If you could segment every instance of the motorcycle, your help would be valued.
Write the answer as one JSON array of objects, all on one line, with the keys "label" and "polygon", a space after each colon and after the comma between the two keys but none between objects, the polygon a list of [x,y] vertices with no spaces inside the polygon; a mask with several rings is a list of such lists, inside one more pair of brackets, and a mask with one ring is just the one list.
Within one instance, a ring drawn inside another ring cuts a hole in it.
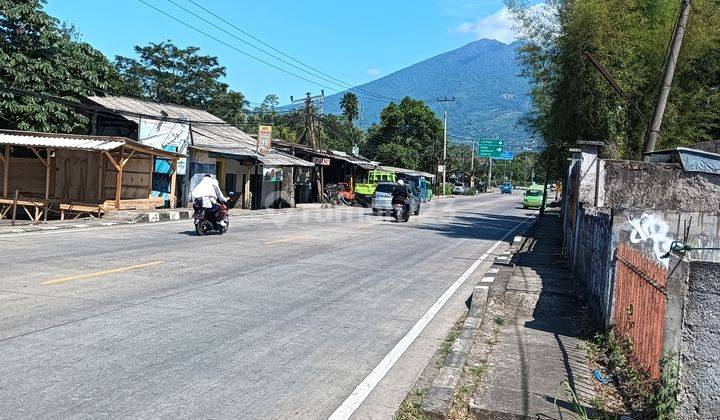
[{"label": "motorcycle", "polygon": [[393,206],[393,215],[398,223],[402,222],[406,222],[409,220],[410,214],[405,204],[395,203]]},{"label": "motorcycle", "polygon": [[219,203],[219,211],[213,211],[213,209],[204,208],[202,198],[196,198],[193,203],[193,208],[194,212],[193,216],[196,233],[200,236],[203,236],[213,231],[217,231],[219,234],[223,234],[228,230],[229,226],[228,207],[225,203]]}]

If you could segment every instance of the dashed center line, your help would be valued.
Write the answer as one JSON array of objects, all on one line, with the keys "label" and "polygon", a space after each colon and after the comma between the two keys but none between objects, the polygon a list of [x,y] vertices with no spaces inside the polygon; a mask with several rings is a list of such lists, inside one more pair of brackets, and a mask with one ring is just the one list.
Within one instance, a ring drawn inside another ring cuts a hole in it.
[{"label": "dashed center line", "polygon": [[163,263],[165,261],[155,261],[141,264],[100,271],[89,273],[77,275],[63,277],[55,279],[43,281],[39,284],[46,285],[50,285],[70,281],[102,276],[112,274],[129,271],[132,270],[147,267],[158,265]]}]

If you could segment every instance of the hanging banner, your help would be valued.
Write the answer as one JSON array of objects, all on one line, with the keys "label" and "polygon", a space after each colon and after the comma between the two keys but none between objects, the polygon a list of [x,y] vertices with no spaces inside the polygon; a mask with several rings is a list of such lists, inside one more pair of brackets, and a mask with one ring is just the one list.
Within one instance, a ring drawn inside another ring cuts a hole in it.
[{"label": "hanging banner", "polygon": [[272,126],[260,125],[258,130],[257,147],[257,152],[263,155],[267,154],[271,147],[272,130]]},{"label": "hanging banner", "polygon": [[[190,127],[189,123],[179,122],[171,122],[167,121],[141,118],[139,122],[138,141],[143,144],[148,145],[161,150],[175,151],[186,155],[190,137]],[[170,173],[170,165],[168,162],[158,159],[154,172],[163,173]],[[186,169],[186,158],[178,158],[177,173],[180,175],[185,175]]]},{"label": "hanging banner", "polygon": [[283,169],[276,167],[267,166],[263,168],[263,182],[274,183],[281,182],[283,179]]}]

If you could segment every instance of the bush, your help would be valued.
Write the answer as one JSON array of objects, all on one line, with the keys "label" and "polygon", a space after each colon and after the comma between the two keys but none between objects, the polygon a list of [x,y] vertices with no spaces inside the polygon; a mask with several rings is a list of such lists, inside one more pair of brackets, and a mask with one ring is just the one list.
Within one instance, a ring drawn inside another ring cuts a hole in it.
[{"label": "bush", "polygon": [[473,188],[472,188],[468,190],[468,195],[472,195],[473,196],[477,194],[477,190]]}]

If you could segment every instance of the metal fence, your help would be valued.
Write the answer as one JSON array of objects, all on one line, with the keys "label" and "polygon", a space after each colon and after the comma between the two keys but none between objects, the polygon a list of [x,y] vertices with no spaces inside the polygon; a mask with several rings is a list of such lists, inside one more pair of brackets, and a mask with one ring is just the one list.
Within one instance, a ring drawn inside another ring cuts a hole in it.
[{"label": "metal fence", "polygon": [[618,335],[627,339],[632,343],[632,351],[638,362],[643,366],[653,379],[658,379],[660,374],[660,360],[662,356],[667,280],[668,276],[667,269],[648,257],[622,243],[617,249],[616,258],[615,302],[615,330]]},{"label": "metal fence", "polygon": [[612,226],[613,220],[610,212],[580,204],[578,211],[577,224],[578,234],[573,267],[574,273],[582,285],[587,297],[594,320],[599,328],[603,329],[609,326],[612,320],[611,310],[612,306],[612,279],[611,275],[612,255]]}]

